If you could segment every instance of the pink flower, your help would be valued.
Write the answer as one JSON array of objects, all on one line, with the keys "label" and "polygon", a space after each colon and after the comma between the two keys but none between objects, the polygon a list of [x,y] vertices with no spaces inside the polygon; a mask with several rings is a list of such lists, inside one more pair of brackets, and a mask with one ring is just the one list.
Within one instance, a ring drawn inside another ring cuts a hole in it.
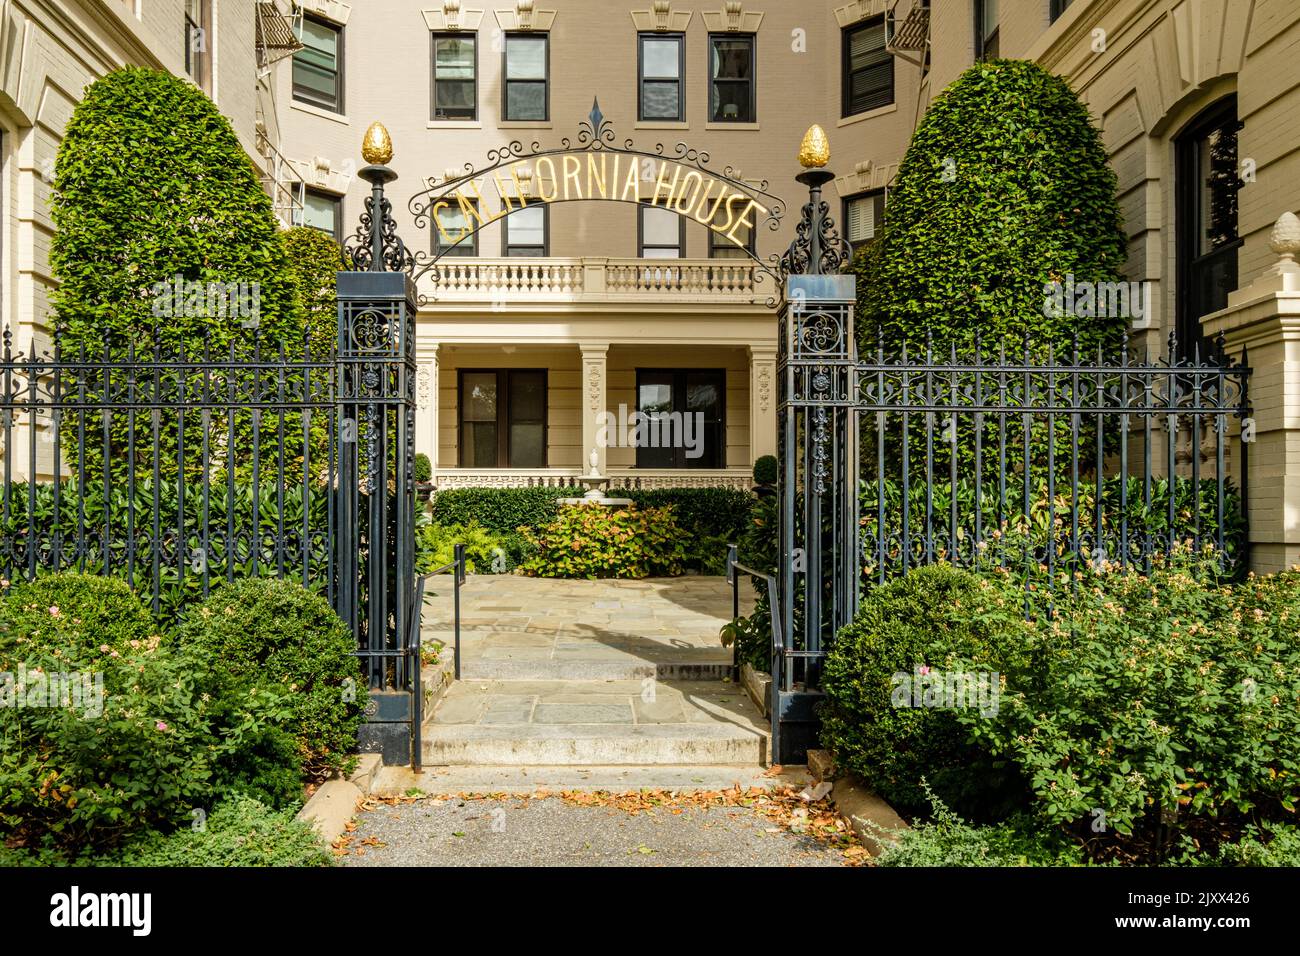
[{"label": "pink flower", "polygon": [[928,674],[930,671],[930,667],[923,665],[919,668],[918,673],[923,676]]},{"label": "pink flower", "polygon": [[51,616],[56,618],[60,616],[60,610],[58,606],[52,606],[48,609]]},{"label": "pink flower", "polygon": [[102,653],[108,653],[110,649],[108,645],[104,644],[99,648]]},{"label": "pink flower", "polygon": [[168,730],[168,726],[165,722],[161,721],[157,721],[155,726],[157,731],[164,732]]}]

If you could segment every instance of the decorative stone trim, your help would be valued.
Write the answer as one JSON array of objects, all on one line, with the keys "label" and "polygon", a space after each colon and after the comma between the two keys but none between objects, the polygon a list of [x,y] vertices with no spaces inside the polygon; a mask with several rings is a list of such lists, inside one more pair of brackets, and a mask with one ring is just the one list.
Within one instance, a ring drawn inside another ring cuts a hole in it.
[{"label": "decorative stone trim", "polygon": [[631,11],[632,18],[638,32],[664,32],[685,33],[693,16],[692,11],[672,11],[670,0],[654,0],[651,10]]},{"label": "decorative stone trim", "polygon": [[422,13],[429,30],[433,32],[478,32],[485,11],[481,9],[462,9],[460,0],[444,0],[440,8],[426,9]]},{"label": "decorative stone trim", "polygon": [[506,31],[533,32],[549,32],[552,28],[558,11],[552,10],[535,9],[533,0],[517,0],[514,9],[495,9],[494,14],[501,29]]},{"label": "decorative stone trim", "polygon": [[305,11],[344,26],[347,24],[352,9],[350,5],[339,0],[295,0],[294,5]]},{"label": "decorative stone trim", "polygon": [[886,13],[891,0],[854,0],[856,1],[834,9],[834,13],[837,21],[841,28],[849,26],[860,21]]},{"label": "decorative stone trim", "polygon": [[899,164],[895,163],[876,166],[873,161],[867,160],[857,164],[853,172],[836,178],[835,183],[838,194],[843,198],[874,190],[882,189],[892,183],[898,172]]},{"label": "decorative stone trim", "polygon": [[744,11],[741,0],[727,0],[719,12],[701,12],[709,33],[739,32],[744,33],[758,33],[765,13],[758,11]]},{"label": "decorative stone trim", "polygon": [[347,192],[352,176],[348,170],[334,169],[330,160],[326,157],[314,156],[309,161],[299,160],[288,160],[290,164],[308,186],[341,195]]}]

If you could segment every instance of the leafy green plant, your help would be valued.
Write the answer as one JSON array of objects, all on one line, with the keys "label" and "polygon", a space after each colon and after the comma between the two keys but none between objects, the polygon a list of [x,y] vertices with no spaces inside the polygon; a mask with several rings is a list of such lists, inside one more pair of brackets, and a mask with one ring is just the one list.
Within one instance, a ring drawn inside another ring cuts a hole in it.
[{"label": "leafy green plant", "polygon": [[1236,588],[1213,583],[1216,564],[1212,556],[1189,555],[1158,563],[1147,576],[1112,567],[1077,572],[1057,590],[1055,615],[1040,612],[1026,642],[1026,654],[1009,662],[1000,709],[992,719],[977,720],[965,712],[957,716],[979,745],[1018,766],[1033,795],[1036,814],[1050,823],[1076,826],[1100,818],[1116,837],[1149,836],[1158,825],[1185,829],[1207,818],[1293,814],[1300,791],[1300,644],[1295,637],[1300,615],[1300,573],[1250,580]]},{"label": "leafy green plant", "polygon": [[524,526],[538,529],[554,520],[559,510],[558,499],[566,497],[580,497],[585,490],[578,487],[553,488],[528,487],[524,488],[456,488],[436,492],[431,502],[431,516],[435,523],[446,525],[477,523],[492,533],[509,534]]},{"label": "leafy green plant", "polygon": [[777,458],[772,455],[764,455],[755,460],[753,468],[753,477],[755,484],[762,486],[775,486],[779,476],[779,464]]},{"label": "leafy green plant", "polygon": [[315,228],[299,226],[280,234],[286,257],[288,270],[303,310],[303,316],[311,349],[316,354],[326,354],[335,347],[337,338],[337,272],[348,270],[340,245],[329,235]]},{"label": "leafy green plant", "polygon": [[[219,703],[196,691],[196,661],[174,650],[149,625],[149,614],[124,582],[78,575],[54,575],[17,588],[0,603],[0,672],[13,676],[0,689],[7,699],[0,713],[0,826],[17,846],[107,848],[146,830],[188,823],[192,809],[207,804],[219,767],[278,716],[275,699],[258,691]],[[213,732],[219,710],[221,732]]]},{"label": "leafy green plant", "polygon": [[571,578],[639,578],[681,574],[685,550],[673,507],[609,509],[597,506],[574,505],[562,508],[556,520],[538,531],[522,528],[521,532],[537,551],[520,568],[525,574],[542,577]]},{"label": "leafy green plant", "polygon": [[900,687],[927,686],[934,675],[953,673],[1000,675],[1019,657],[1029,629],[1022,617],[1022,595],[1016,590],[946,565],[935,563],[871,591],[852,623],[837,634],[825,663],[822,686],[827,698],[822,713],[822,741],[835,755],[837,765],[861,776],[870,788],[904,811],[927,806],[920,780],[928,778],[940,800],[965,812],[984,813],[1005,807],[1023,792],[1023,784],[993,764],[981,747],[971,745],[958,713],[987,714],[986,708],[934,707],[910,694],[900,695]]},{"label": "leafy green plant", "polygon": [[429,482],[432,478],[432,468],[430,460],[428,456],[422,453],[415,454],[413,465],[413,474],[414,480],[418,483],[424,483]]},{"label": "leafy green plant", "polygon": [[518,562],[518,536],[494,535],[475,521],[462,524],[443,525],[421,516],[416,532],[416,569],[418,573],[426,573],[454,561],[454,545],[462,544],[466,545],[466,569],[468,573],[504,573],[514,568]]},{"label": "leafy green plant", "polygon": [[1079,318],[1045,311],[1044,284],[1071,275],[1084,282],[1118,281],[1127,250],[1116,197],[1116,177],[1088,110],[1062,78],[1027,60],[993,60],[973,65],[934,100],[916,129],[889,196],[881,238],[852,263],[858,277],[860,338],[863,350],[875,351],[878,329],[888,350],[898,349],[905,340],[922,349],[928,332],[937,348],[969,350],[978,334],[985,349],[1018,351],[1026,334],[1036,352],[1052,344],[1064,355],[1077,332],[1083,354],[1117,342],[1125,317]]},{"label": "leafy green plant", "polygon": [[228,700],[258,689],[286,696],[290,714],[281,726],[294,737],[305,774],[318,778],[332,771],[346,771],[354,761],[352,754],[367,697],[351,631],[324,599],[294,582],[269,579],[250,579],[221,586],[208,601],[188,611],[181,628],[181,639],[205,668],[204,689],[215,699]]}]

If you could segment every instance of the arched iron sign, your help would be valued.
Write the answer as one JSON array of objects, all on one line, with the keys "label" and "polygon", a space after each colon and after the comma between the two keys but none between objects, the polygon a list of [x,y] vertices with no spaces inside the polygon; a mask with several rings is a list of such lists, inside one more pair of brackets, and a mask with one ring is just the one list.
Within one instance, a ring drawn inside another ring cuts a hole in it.
[{"label": "arched iron sign", "polygon": [[[407,249],[389,229],[384,229],[383,257],[388,268],[406,272],[414,282],[428,275],[436,291],[439,261],[484,228],[528,207],[580,201],[613,201],[665,209],[703,226],[732,244],[774,279],[781,279],[781,256],[757,257],[745,239],[746,231],[780,230],[786,203],[769,191],[769,181],[745,182],[730,164],[720,171],[711,168],[709,153],[680,142],[669,148],[661,143],[648,150],[637,148],[631,138],[621,141],[595,100],[588,118],[580,124],[575,138],[564,137],[557,148],[515,141],[487,152],[485,166],[466,163],[464,174],[434,182],[411,198],[408,207],[418,230],[437,229],[440,233],[439,252]],[[368,202],[361,228],[348,249],[359,268],[368,268],[373,229],[369,222],[372,201],[388,206],[381,194]],[[467,226],[452,232],[442,217],[455,209]],[[387,208],[380,221],[392,222]]]}]

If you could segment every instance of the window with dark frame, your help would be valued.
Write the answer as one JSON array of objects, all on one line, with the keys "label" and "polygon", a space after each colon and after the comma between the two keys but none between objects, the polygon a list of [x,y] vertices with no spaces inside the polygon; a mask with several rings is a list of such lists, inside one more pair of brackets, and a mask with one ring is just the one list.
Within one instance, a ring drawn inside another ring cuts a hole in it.
[{"label": "window with dark frame", "polygon": [[717,123],[733,122],[742,123],[756,123],[755,38],[754,34],[711,34],[709,38],[710,86],[710,121]]},{"label": "window with dark frame", "polygon": [[459,452],[460,468],[543,468],[547,466],[547,371],[543,369],[461,369],[458,376]]},{"label": "window with dark frame", "polygon": [[342,26],[304,13],[298,38],[305,47],[293,55],[292,94],[295,100],[337,113],[343,113],[342,56]]},{"label": "window with dark frame", "polygon": [[683,217],[667,208],[643,203],[638,208],[638,256],[642,258],[669,259],[683,258],[685,254],[685,221]]},{"label": "window with dark frame", "polygon": [[433,33],[432,38],[433,103],[432,120],[477,120],[477,54],[476,35],[472,33]]},{"label": "window with dark frame", "polygon": [[[450,204],[437,209],[433,214],[433,253],[440,256],[473,257],[478,256],[478,232],[474,231],[476,224],[458,203]],[[477,203],[469,201],[472,207],[477,209]]]},{"label": "window with dark frame", "polygon": [[328,234],[338,242],[342,242],[342,233],[341,196],[314,190],[309,188],[304,192],[301,224]]},{"label": "window with dark frame", "polygon": [[1063,14],[1070,4],[1072,0],[1050,0],[1050,22],[1055,22]]},{"label": "window with dark frame", "polygon": [[723,232],[719,232],[713,229],[708,229],[709,241],[709,257],[719,259],[747,259],[756,254],[756,230],[752,227],[745,225],[734,230],[737,237],[744,240],[742,244],[738,245]]},{"label": "window with dark frame", "polygon": [[638,34],[639,83],[638,88],[638,116],[641,121],[683,121],[685,117],[685,96],[683,79],[685,38],[680,34]]},{"label": "window with dark frame", "polygon": [[880,108],[894,103],[894,57],[886,48],[886,25],[884,15],[843,30],[843,113],[845,117]]},{"label": "window with dark frame", "polygon": [[686,415],[702,415],[702,428],[693,427],[692,436],[700,451],[699,457],[689,457],[678,424],[669,429],[662,419],[656,430],[662,444],[670,447],[637,446],[636,453],[636,468],[726,468],[726,440],[725,415],[726,373],[721,369],[637,369],[637,410],[644,414],[673,415],[671,421],[682,423]]},{"label": "window with dark frame", "polygon": [[975,0],[975,24],[976,60],[996,59],[999,55],[999,17],[998,0]]},{"label": "window with dark frame", "polygon": [[545,33],[507,33],[504,45],[503,119],[507,121],[549,121],[549,35]]},{"label": "window with dark frame", "polygon": [[855,251],[876,238],[883,224],[885,194],[883,190],[845,198],[843,219],[845,226],[845,236]]},{"label": "window with dark frame", "polygon": [[1238,132],[1244,127],[1238,118],[1236,96],[1229,96],[1201,113],[1175,138],[1175,208],[1177,292],[1175,330],[1181,353],[1188,356],[1203,339],[1200,317],[1226,307],[1229,293],[1236,289],[1238,281],[1238,252],[1243,243],[1238,231],[1240,178],[1238,152]]},{"label": "window with dark frame", "polygon": [[549,208],[543,204],[532,204],[518,210],[503,218],[503,254],[507,257],[544,257],[548,255],[549,239]]}]

